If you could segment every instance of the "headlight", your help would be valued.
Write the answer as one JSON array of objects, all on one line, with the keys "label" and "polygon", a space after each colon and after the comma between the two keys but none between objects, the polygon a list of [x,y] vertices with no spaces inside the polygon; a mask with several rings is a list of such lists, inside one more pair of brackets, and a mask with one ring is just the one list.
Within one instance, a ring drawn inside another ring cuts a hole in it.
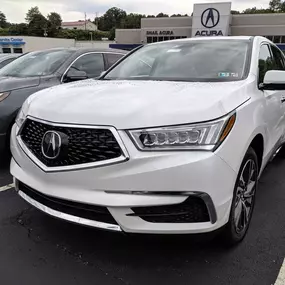
[{"label": "headlight", "polygon": [[208,150],[210,151],[216,148],[227,136],[231,130],[236,120],[236,115],[235,113],[221,119],[209,122],[199,124],[187,125],[169,127],[135,130],[130,130],[129,133],[132,138],[139,149],[144,150]]},{"label": "headlight", "polygon": [[0,91],[0,102],[7,98],[9,96],[10,92],[3,92],[1,93]]},{"label": "headlight", "polygon": [[19,128],[21,128],[21,127],[23,124],[26,118],[26,116],[23,110],[24,109],[20,109],[16,118],[16,123]]}]

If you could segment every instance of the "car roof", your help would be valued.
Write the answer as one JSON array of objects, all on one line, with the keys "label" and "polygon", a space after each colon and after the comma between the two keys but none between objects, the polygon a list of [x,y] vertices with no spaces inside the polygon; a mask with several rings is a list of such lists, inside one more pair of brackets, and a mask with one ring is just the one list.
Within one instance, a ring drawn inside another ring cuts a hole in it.
[{"label": "car roof", "polygon": [[19,57],[21,54],[0,54],[0,60],[2,60],[6,59]]},{"label": "car roof", "polygon": [[55,50],[62,51],[66,50],[68,51],[72,51],[76,54],[82,54],[92,52],[109,53],[113,53],[126,54],[129,52],[127,51],[118,49],[104,48],[81,48],[72,47],[68,48],[54,48],[38,51],[34,51],[37,52],[42,52]]},{"label": "car roof", "polygon": [[[171,42],[182,43],[191,42],[196,41],[194,42],[201,41],[210,41],[227,40],[250,40],[254,38],[253,36],[213,36],[211,37],[196,37],[181,39],[179,39],[168,41],[167,42]],[[153,45],[165,43],[166,42],[157,42],[156,43],[152,43],[149,45]]]}]

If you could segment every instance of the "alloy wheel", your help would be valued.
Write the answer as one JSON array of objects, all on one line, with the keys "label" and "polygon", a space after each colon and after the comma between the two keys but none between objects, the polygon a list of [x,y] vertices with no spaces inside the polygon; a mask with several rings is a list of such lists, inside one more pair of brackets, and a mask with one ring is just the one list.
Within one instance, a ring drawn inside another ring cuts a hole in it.
[{"label": "alloy wheel", "polygon": [[256,163],[253,159],[249,158],[246,162],[240,174],[235,200],[234,219],[235,229],[238,234],[246,230],[249,223],[254,204],[254,198],[256,190],[256,186],[258,175],[258,171]]}]

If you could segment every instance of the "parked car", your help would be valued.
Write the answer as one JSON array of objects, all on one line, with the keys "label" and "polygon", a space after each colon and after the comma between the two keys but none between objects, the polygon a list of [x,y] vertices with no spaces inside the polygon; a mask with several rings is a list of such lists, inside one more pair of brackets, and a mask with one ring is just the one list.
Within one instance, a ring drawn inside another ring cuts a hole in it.
[{"label": "parked car", "polygon": [[226,242],[233,244],[240,242],[246,235],[252,216],[259,177],[269,160],[283,146],[285,137],[285,65],[283,53],[272,42],[262,37],[213,37],[177,40],[147,45],[131,53],[109,70],[97,82],[91,80],[41,91],[28,99],[23,106],[13,127],[11,146],[12,153],[11,172],[14,177],[18,194],[30,204],[52,216],[83,225],[128,233],[183,234],[212,232],[219,229]]},{"label": "parked car", "polygon": [[16,59],[19,55],[17,54],[0,54],[0,69],[7,65],[8,64]]},{"label": "parked car", "polygon": [[22,56],[0,70],[0,152],[8,145],[10,130],[20,107],[27,97],[36,92],[45,88],[61,84],[84,79],[98,77],[103,71],[108,69],[113,64],[127,53],[126,51],[109,49],[89,49],[67,48],[60,48],[42,51],[32,52]]}]

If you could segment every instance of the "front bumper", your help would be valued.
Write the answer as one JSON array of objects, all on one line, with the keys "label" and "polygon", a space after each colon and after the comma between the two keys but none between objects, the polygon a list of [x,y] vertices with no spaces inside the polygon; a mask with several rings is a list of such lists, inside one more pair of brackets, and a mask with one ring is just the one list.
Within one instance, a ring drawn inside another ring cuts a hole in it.
[{"label": "front bumper", "polygon": [[[35,200],[37,204],[32,201],[31,197],[22,194],[21,189],[18,189],[20,195],[31,204],[51,215],[70,221],[96,227],[133,233],[159,233],[164,234],[199,233],[213,231],[221,227],[228,221],[234,186],[237,174],[220,158],[212,152],[139,152],[124,132],[119,132],[129,153],[130,160],[123,163],[88,169],[71,171],[46,173],[42,170],[23,152],[16,139],[16,125],[12,129],[11,149],[13,157],[11,164],[11,172],[15,179],[44,195],[78,203],[106,207],[116,222],[117,226],[99,223],[90,224],[90,220],[67,214],[42,205]],[[172,205],[184,203],[189,196],[198,194],[208,196],[208,208],[210,216],[210,220],[206,222],[184,223],[169,222],[163,223],[151,222],[134,215],[134,208]]]}]

